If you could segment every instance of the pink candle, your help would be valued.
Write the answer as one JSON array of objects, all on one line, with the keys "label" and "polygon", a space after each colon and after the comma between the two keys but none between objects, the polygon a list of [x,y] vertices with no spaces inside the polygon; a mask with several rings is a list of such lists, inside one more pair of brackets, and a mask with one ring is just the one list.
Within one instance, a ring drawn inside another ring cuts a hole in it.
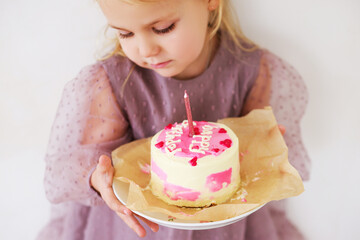
[{"label": "pink candle", "polygon": [[185,89],[185,91],[184,98],[186,110],[188,120],[189,130],[189,137],[192,137],[194,134],[194,130],[192,118],[190,103],[188,94],[187,93]]}]

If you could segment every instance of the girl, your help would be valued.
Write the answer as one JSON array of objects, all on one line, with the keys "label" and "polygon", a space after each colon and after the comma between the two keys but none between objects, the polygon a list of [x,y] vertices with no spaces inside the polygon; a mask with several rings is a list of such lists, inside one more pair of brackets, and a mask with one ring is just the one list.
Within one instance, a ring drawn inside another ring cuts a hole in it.
[{"label": "girl", "polygon": [[137,239],[146,235],[150,239],[302,239],[301,235],[286,218],[281,207],[269,204],[246,219],[225,227],[202,231],[179,230],[161,227],[133,213],[117,200],[111,188],[114,170],[109,157],[110,152],[122,144],[138,139],[152,136],[169,123],[180,122],[187,117],[182,96],[185,88],[191,96],[193,120],[215,121],[222,118],[243,116],[253,109],[271,105],[279,122],[287,127],[286,141],[289,147],[289,159],[299,171],[304,179],[308,178],[308,159],[300,138],[299,122],[304,112],[307,99],[306,90],[300,77],[291,67],[269,52],[256,46],[242,34],[232,14],[229,0],[98,0],[101,9],[107,19],[109,26],[117,30],[117,40],[113,50],[106,59],[84,68],[74,80],[66,85],[53,127],[46,159],[45,188],[48,199],[53,203],[52,220],[40,234],[38,239],[107,239]]}]

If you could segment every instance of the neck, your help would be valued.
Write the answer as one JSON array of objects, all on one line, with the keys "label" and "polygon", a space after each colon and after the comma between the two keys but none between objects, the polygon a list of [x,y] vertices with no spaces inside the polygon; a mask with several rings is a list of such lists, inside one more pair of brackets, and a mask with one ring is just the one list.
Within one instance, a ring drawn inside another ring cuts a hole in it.
[{"label": "neck", "polygon": [[210,65],[210,64],[214,57],[217,49],[218,48],[219,40],[217,35],[215,35],[209,42],[209,47],[208,56],[207,60],[206,67],[204,70],[208,68]]}]

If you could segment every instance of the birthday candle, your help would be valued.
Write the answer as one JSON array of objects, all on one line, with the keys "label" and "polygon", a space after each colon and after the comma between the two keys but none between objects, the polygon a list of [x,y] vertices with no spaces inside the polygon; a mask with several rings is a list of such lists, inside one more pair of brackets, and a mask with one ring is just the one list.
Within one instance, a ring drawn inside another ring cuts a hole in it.
[{"label": "birthday candle", "polygon": [[190,103],[188,94],[187,93],[185,89],[185,91],[184,98],[186,110],[188,120],[189,130],[189,137],[192,137],[194,134],[194,130],[192,118]]}]

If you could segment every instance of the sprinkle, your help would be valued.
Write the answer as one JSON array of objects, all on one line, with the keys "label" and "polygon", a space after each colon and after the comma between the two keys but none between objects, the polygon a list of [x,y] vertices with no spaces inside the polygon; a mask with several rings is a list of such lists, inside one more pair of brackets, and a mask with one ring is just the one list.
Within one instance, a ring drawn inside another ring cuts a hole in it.
[{"label": "sprinkle", "polygon": [[227,132],[224,128],[220,128],[218,132],[219,133],[227,133]]},{"label": "sprinkle", "polygon": [[193,149],[199,149],[199,146],[194,146]]},{"label": "sprinkle", "polygon": [[162,148],[164,145],[164,143],[165,142],[161,141],[156,144],[154,145],[158,148]]},{"label": "sprinkle", "polygon": [[198,127],[195,127],[194,130],[194,135],[199,135],[200,133],[200,131]]},{"label": "sprinkle", "polygon": [[172,124],[168,124],[165,128],[165,130],[169,130],[174,126]]},{"label": "sprinkle", "polygon": [[215,148],[211,150],[215,152],[216,152],[216,153],[220,151],[220,149],[219,148]]},{"label": "sprinkle", "polygon": [[193,157],[195,158],[192,158],[189,162],[192,166],[196,166],[197,164],[197,157]]},{"label": "sprinkle", "polygon": [[230,148],[232,143],[231,139],[226,139],[222,141],[220,141],[220,144],[228,148]]}]

